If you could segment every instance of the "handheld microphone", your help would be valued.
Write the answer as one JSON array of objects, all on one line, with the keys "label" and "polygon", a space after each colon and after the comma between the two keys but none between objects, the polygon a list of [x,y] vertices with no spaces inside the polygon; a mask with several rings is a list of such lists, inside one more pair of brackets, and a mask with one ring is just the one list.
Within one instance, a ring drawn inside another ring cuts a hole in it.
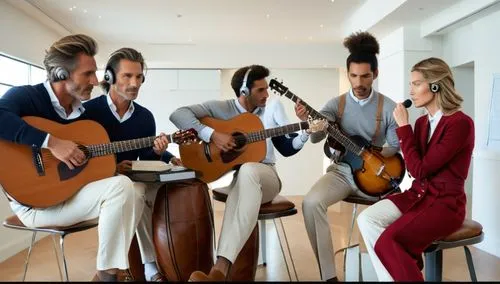
[{"label": "handheld microphone", "polygon": [[401,104],[406,108],[408,108],[412,105],[412,101],[410,99],[408,99],[406,100]]}]

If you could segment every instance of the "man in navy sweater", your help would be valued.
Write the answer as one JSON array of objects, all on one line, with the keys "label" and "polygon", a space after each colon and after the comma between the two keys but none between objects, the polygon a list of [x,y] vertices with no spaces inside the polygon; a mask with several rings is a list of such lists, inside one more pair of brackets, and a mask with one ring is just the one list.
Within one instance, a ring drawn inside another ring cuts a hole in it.
[{"label": "man in navy sweater", "polygon": [[[105,69],[105,81],[100,84],[108,94],[100,96],[89,101],[84,104],[88,117],[99,122],[107,131],[111,141],[127,140],[152,136],[156,135],[155,120],[151,112],[134,101],[137,97],[140,88],[145,79],[143,71],[145,63],[141,53],[131,48],[121,48],[111,54]],[[136,233],[144,266],[146,281],[167,281],[157,268],[155,251],[152,239],[152,213],[157,192],[160,186],[159,184],[148,184],[136,182],[135,186],[146,189],[145,197],[146,201],[141,220],[138,225]],[[181,165],[181,161],[166,151],[167,145],[166,141],[156,140],[155,146],[117,154],[118,172],[125,173],[131,169],[131,163],[135,160],[162,160],[177,165]],[[163,132],[160,136],[164,136]]]},{"label": "man in navy sweater", "polygon": [[[79,34],[64,37],[54,43],[46,53],[44,60],[48,81],[38,85],[13,87],[0,100],[0,138],[11,142],[46,148],[56,157],[72,169],[85,163],[86,157],[73,141],[64,140],[28,125],[20,118],[26,116],[37,116],[64,124],[87,118],[81,101],[89,99],[93,86],[97,85],[95,55],[97,51],[97,44],[93,39],[85,35]],[[12,209],[26,227],[69,226],[87,220],[98,220],[98,234],[99,244],[97,256],[97,274],[93,279],[103,281],[116,281],[117,269],[129,269],[128,251],[144,206],[144,188],[136,188],[128,177],[120,175],[88,183],[76,194],[65,202],[51,207],[40,209],[23,206],[14,200],[9,201]]]}]

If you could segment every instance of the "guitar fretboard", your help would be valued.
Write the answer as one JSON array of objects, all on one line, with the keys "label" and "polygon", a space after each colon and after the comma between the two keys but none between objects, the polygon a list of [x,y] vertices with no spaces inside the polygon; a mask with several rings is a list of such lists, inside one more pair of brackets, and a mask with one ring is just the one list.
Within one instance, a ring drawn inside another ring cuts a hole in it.
[{"label": "guitar fretboard", "polygon": [[260,131],[252,132],[247,134],[247,142],[250,143],[266,139],[267,138],[273,137],[280,136],[301,130],[310,128],[309,127],[309,123],[305,121],[306,122],[302,122],[279,127],[276,128],[266,129]]},{"label": "guitar fretboard", "polygon": [[[88,149],[92,157],[96,157],[128,151],[144,148],[151,147],[154,145],[154,141],[158,136],[151,136],[147,137],[129,140],[112,142],[113,143],[101,144],[96,144],[87,146],[87,150]],[[168,137],[169,144],[171,141],[170,137]]]},{"label": "guitar fretboard", "polygon": [[[342,145],[349,151],[359,156],[363,152],[363,148],[359,146],[355,143],[348,137],[343,134],[339,129],[335,127],[330,123],[327,128],[328,133],[337,141]],[[300,100],[300,104],[304,106],[309,112],[309,113],[313,119],[327,119],[326,117],[317,111],[299,97],[290,91],[288,89],[283,95],[285,96],[294,102],[297,103],[298,100]]]}]

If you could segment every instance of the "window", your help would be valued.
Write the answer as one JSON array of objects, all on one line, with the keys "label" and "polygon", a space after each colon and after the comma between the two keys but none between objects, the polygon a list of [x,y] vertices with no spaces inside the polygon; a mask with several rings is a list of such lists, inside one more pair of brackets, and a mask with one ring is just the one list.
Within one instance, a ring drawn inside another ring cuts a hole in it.
[{"label": "window", "polygon": [[16,86],[21,85],[25,85],[29,83],[29,65],[25,63],[18,61],[2,56],[0,56],[0,83],[8,85]]},{"label": "window", "polygon": [[19,60],[0,54],[0,97],[5,94],[7,90],[14,86],[25,85],[31,84],[32,85],[44,82],[46,79],[46,73],[44,69],[38,66]]},{"label": "window", "polygon": [[45,70],[39,67],[32,65],[30,67],[30,84],[33,85],[37,84],[42,83],[47,80],[47,74]]},{"label": "window", "polygon": [[7,91],[8,90],[12,87],[9,86],[0,84],[0,97],[4,95]]}]

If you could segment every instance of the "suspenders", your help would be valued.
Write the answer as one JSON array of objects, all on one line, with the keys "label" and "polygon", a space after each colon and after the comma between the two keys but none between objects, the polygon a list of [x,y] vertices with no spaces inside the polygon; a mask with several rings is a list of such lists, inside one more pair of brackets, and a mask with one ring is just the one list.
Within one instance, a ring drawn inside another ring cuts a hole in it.
[{"label": "suspenders", "polygon": [[[377,137],[379,136],[381,123],[382,119],[382,114],[383,108],[384,96],[383,95],[376,92],[374,92],[374,95],[376,95],[378,100],[378,103],[376,117],[376,126],[375,130],[371,143],[374,144]],[[339,100],[338,107],[337,115],[336,120],[337,118],[337,123],[340,127],[341,119],[342,117],[344,112],[346,101],[346,99],[347,93],[343,93],[345,94],[341,95]]]}]

